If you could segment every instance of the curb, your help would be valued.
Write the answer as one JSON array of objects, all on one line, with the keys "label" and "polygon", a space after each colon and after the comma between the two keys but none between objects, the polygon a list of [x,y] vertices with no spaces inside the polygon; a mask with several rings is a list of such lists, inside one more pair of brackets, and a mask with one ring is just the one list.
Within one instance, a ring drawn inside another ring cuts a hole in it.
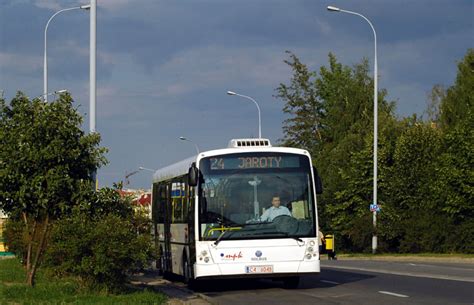
[{"label": "curb", "polygon": [[133,276],[130,282],[130,284],[136,287],[146,288],[150,288],[156,291],[167,295],[169,299],[166,304],[171,305],[218,305],[214,302],[206,295],[200,293],[196,293],[185,286],[185,284],[179,283],[175,283],[162,278],[161,276],[153,276],[140,275],[136,276]]}]

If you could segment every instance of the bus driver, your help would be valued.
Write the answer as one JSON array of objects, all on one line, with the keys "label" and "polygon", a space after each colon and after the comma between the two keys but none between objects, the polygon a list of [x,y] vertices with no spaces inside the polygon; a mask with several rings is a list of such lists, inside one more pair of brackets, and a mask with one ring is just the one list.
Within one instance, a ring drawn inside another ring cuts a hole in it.
[{"label": "bus driver", "polygon": [[280,197],[275,195],[272,199],[272,206],[264,212],[260,218],[260,221],[265,222],[271,222],[275,218],[282,215],[292,216],[292,215],[288,208],[280,205]]}]

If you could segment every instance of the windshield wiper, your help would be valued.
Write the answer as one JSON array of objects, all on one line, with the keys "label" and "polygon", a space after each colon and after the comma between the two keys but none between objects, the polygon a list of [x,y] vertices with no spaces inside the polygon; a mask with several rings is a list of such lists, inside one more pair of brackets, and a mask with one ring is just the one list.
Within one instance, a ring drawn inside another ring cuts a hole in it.
[{"label": "windshield wiper", "polygon": [[299,242],[304,242],[302,239],[296,236],[292,236],[291,238],[292,238]]},{"label": "windshield wiper", "polygon": [[226,234],[227,233],[229,233],[228,236],[232,235],[235,231],[231,230],[226,230],[228,231],[225,231],[222,233],[221,234],[214,243],[215,246],[216,244],[216,247],[223,238]]},{"label": "windshield wiper", "polygon": [[[302,239],[296,236],[290,236],[289,233],[285,232],[281,232],[275,231],[277,232],[273,231],[275,232],[260,232],[257,234],[252,235],[252,236],[265,235],[281,234],[286,236],[287,237],[291,238],[299,242],[305,242]],[[249,233],[248,236],[251,236]]]}]

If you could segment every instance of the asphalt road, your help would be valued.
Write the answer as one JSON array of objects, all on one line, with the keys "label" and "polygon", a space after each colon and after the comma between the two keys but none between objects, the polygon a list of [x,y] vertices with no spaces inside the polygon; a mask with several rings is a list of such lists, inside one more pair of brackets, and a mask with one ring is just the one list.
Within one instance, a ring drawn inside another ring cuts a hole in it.
[{"label": "asphalt road", "polygon": [[205,288],[196,291],[212,304],[228,305],[241,304],[270,305],[287,304],[422,304],[465,304],[474,305],[474,264],[464,264],[405,262],[338,260],[340,261],[322,261],[322,270],[320,276],[303,276],[298,289],[284,289],[281,282],[268,280],[223,280],[206,282]]}]

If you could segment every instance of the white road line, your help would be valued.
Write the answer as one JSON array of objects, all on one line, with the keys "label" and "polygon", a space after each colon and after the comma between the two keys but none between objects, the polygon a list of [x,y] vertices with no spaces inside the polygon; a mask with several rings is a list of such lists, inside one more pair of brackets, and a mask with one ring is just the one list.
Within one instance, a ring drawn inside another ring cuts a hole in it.
[{"label": "white road line", "polygon": [[380,293],[394,296],[399,297],[405,298],[409,297],[409,296],[401,294],[393,293],[394,292],[382,291],[377,291]]},{"label": "white road line", "polygon": [[332,281],[326,280],[320,280],[320,282],[331,284],[335,284],[336,285],[340,284],[340,283]]},{"label": "white road line", "polygon": [[382,269],[366,268],[353,267],[349,266],[325,265],[321,265],[322,268],[333,269],[353,270],[379,273],[396,275],[416,277],[427,278],[447,280],[457,281],[470,282],[474,282],[474,277],[456,276],[446,276],[437,274],[417,273],[394,271]]}]

